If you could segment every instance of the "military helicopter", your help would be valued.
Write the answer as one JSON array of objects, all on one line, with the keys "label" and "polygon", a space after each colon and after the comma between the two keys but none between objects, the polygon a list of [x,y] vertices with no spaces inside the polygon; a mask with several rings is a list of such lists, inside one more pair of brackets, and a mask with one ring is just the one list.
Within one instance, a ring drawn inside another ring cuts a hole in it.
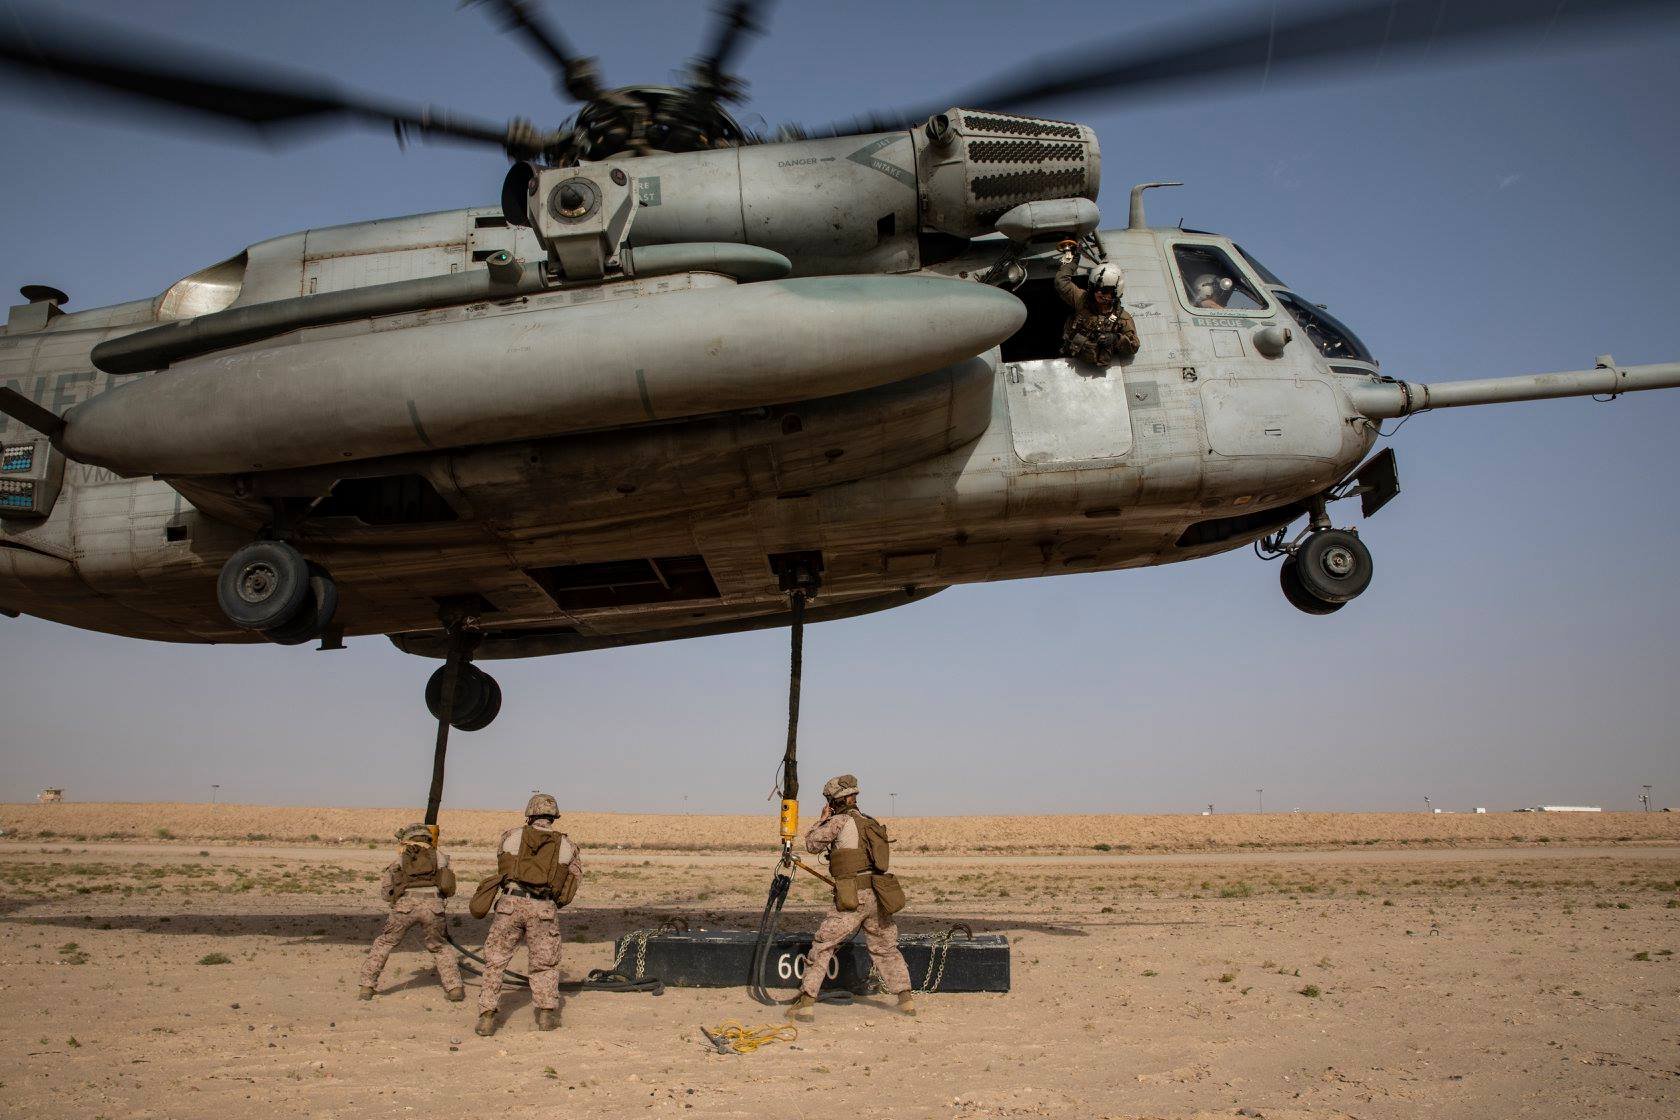
[{"label": "military helicopter", "polygon": [[[1389,377],[1353,331],[1223,236],[1148,223],[1146,182],[1132,187],[1125,226],[1101,229],[1099,139],[1086,125],[1029,114],[1071,89],[1118,92],[1319,60],[1367,44],[1400,53],[1434,43],[1663,13],[1649,0],[1566,7],[1530,0],[1495,0],[1443,18],[1438,4],[1358,3],[1213,31],[1166,47],[1104,48],[950,100],[852,123],[757,136],[729,114],[742,86],[731,70],[760,6],[732,3],[685,85],[612,88],[528,2],[487,4],[555,67],[559,88],[582,104],[566,126],[500,125],[348,94],[329,84],[260,79],[245,67],[181,50],[149,54],[31,28],[0,34],[0,62],[13,76],[75,83],[266,129],[372,119],[408,136],[486,144],[513,157],[499,204],[301,232],[257,243],[143,300],[71,313],[61,290],[32,284],[0,335],[0,608],[108,633],[161,641],[314,643],[385,634],[404,652],[448,660],[426,689],[441,732],[487,727],[502,706],[499,686],[473,663],[787,626],[812,594],[809,621],[853,617],[920,600],[956,584],[1181,562],[1252,546],[1279,559],[1283,595],[1312,615],[1338,612],[1370,585],[1373,559],[1357,532],[1332,520],[1331,503],[1356,496],[1368,518],[1399,492],[1394,453],[1372,454],[1382,421],[1447,407],[1680,386],[1680,364],[1621,366],[1607,356],[1589,371],[1426,385]],[[1064,307],[1051,281],[1067,242],[1087,265],[1119,264],[1143,346],[1135,358],[1099,368],[1059,356]]]}]

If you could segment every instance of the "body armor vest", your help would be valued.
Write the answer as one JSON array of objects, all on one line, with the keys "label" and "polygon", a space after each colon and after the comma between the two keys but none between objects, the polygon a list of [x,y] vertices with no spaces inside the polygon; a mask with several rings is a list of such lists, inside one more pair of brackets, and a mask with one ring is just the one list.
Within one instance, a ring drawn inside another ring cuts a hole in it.
[{"label": "body armor vest", "polygon": [[1120,309],[1117,305],[1115,310],[1107,314],[1079,311],[1069,317],[1064,326],[1062,349],[1065,356],[1096,365],[1110,365],[1124,348],[1122,343],[1124,332]]},{"label": "body armor vest", "polygon": [[436,850],[428,846],[405,844],[399,856],[399,875],[396,882],[396,894],[400,896],[406,890],[418,887],[437,887],[439,867]]},{"label": "body armor vest", "polygon": [[831,871],[836,878],[867,873],[885,873],[889,870],[890,850],[887,830],[879,821],[854,809],[848,812],[858,832],[859,845],[856,849],[830,848],[828,859]]},{"label": "body armor vest", "polygon": [[539,897],[549,898],[561,905],[569,903],[576,892],[576,880],[569,861],[563,863],[559,858],[563,842],[567,840],[565,834],[526,825],[522,831],[517,855],[501,851],[498,856],[498,869],[503,877]]}]

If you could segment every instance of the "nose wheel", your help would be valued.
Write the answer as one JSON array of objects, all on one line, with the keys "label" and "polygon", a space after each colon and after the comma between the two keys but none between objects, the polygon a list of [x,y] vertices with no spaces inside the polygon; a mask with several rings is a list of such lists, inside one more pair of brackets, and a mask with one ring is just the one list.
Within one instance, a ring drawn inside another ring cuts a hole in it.
[{"label": "nose wheel", "polygon": [[258,632],[278,644],[295,645],[319,639],[325,634],[336,612],[338,600],[337,586],[326,569],[305,559],[297,549],[286,542],[264,540],[242,547],[224,565],[217,582],[217,600],[225,616],[238,628]]},{"label": "nose wheel", "polygon": [[1372,555],[1354,531],[1340,529],[1319,529],[1309,533],[1282,562],[1280,573],[1280,583],[1285,597],[1292,605],[1306,613],[1320,615],[1333,614],[1368,588],[1374,572]]}]

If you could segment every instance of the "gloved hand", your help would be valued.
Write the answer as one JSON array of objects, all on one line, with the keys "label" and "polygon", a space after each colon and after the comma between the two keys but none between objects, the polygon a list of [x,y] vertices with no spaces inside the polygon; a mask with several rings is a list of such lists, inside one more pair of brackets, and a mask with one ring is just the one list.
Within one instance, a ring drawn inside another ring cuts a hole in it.
[{"label": "gloved hand", "polygon": [[1077,242],[1071,239],[1064,239],[1059,243],[1058,247],[1061,253],[1061,258],[1063,263],[1068,263],[1075,259],[1075,252],[1077,248]]}]

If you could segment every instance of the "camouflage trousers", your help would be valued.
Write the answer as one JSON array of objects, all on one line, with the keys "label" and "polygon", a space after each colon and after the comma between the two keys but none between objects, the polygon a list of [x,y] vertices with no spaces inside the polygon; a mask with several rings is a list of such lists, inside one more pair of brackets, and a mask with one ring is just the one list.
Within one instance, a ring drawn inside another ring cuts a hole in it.
[{"label": "camouflage trousers", "polygon": [[400,945],[410,928],[418,924],[422,928],[426,948],[431,953],[439,979],[447,990],[461,989],[462,981],[456,954],[444,941],[445,902],[433,894],[408,893],[398,899],[384,927],[373,943],[362,968],[360,985],[374,988],[391,952]]},{"label": "camouflage trousers", "polygon": [[561,954],[561,939],[558,926],[558,910],[553,902],[503,894],[495,904],[493,921],[484,941],[485,970],[481,986],[478,1006],[481,1013],[497,1010],[503,980],[503,974],[522,938],[526,942],[533,1004],[539,1009],[559,1009],[559,966]]},{"label": "camouflage trousers", "polygon": [[839,946],[852,938],[861,925],[867,948],[888,992],[898,993],[910,990],[912,986],[906,964],[897,944],[898,932],[894,920],[880,916],[874,891],[862,888],[858,893],[858,909],[851,911],[830,910],[815,935],[811,951],[808,955],[801,987],[802,993],[815,997],[821,988],[830,960]]}]

